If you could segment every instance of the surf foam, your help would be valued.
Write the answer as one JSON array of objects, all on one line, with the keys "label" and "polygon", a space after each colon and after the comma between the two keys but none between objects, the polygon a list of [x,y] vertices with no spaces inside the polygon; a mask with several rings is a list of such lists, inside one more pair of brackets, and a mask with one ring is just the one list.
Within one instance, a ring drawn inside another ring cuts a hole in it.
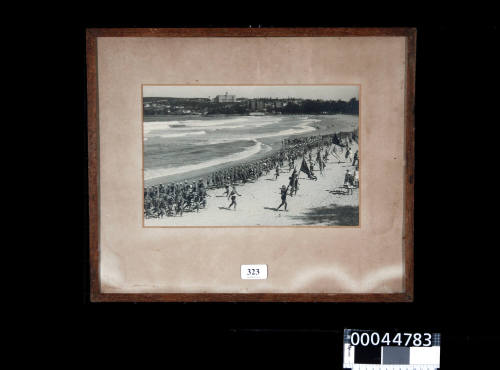
[{"label": "surf foam", "polygon": [[150,180],[155,178],[189,172],[218,165],[229,162],[241,160],[249,157],[258,153],[262,150],[262,143],[256,140],[251,140],[256,143],[251,147],[247,148],[240,152],[203,162],[197,164],[168,168],[144,169],[144,180]]}]

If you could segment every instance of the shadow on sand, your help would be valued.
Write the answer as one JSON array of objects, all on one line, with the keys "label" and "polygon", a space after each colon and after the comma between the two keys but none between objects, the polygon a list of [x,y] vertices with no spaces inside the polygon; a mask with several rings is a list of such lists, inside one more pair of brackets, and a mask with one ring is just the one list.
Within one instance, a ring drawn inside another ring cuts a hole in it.
[{"label": "shadow on sand", "polygon": [[332,226],[359,226],[359,206],[337,206],[333,204],[332,205],[310,209],[302,215],[296,216],[292,216],[291,218],[303,225],[316,225],[320,224]]}]

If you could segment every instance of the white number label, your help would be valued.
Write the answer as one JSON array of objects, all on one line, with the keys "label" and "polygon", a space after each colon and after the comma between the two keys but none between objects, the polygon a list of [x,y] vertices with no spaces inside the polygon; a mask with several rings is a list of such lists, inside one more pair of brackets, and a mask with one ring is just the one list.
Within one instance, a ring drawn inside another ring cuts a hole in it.
[{"label": "white number label", "polygon": [[241,279],[250,279],[254,280],[263,279],[267,279],[267,265],[241,265]]}]

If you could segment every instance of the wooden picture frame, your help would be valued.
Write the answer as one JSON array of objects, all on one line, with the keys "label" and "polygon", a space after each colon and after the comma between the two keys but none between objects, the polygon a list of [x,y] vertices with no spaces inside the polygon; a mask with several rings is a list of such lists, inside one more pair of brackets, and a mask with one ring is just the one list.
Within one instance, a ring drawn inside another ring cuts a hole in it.
[{"label": "wooden picture frame", "polygon": [[[87,81],[88,115],[89,231],[91,293],[91,302],[117,302],[121,301],[138,302],[318,302],[412,302],[414,295],[414,256],[413,252],[414,234],[414,139],[415,121],[414,116],[416,52],[416,29],[410,28],[190,28],[141,29],[137,28],[126,28],[122,29],[87,29]],[[403,253],[403,286],[400,292],[352,293],[309,292],[305,293],[289,292],[227,292],[107,292],[102,290],[100,265],[101,259],[100,233],[102,217],[100,206],[100,130],[98,50],[98,38],[117,38],[245,38],[356,38],[375,37],[379,38],[394,37],[405,39],[404,64],[405,72],[404,81],[404,137],[403,212],[401,246]]]}]

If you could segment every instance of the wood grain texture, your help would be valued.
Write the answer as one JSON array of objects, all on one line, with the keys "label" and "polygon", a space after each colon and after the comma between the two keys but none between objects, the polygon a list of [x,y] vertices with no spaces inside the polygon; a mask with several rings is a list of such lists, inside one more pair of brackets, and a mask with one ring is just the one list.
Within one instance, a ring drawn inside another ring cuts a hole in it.
[{"label": "wood grain texture", "polygon": [[404,234],[403,239],[405,254],[405,291],[410,301],[413,301],[414,295],[414,195],[415,163],[415,107],[416,49],[416,29],[411,29],[407,37],[406,80],[405,105],[405,147],[406,156],[405,177],[405,189],[404,198],[405,202],[404,217]]},{"label": "wood grain texture", "polygon": [[99,146],[98,137],[98,99],[97,94],[98,90],[97,81],[97,38],[91,32],[87,32],[87,37],[86,41],[87,49],[87,54],[86,58],[87,64],[87,109],[88,131],[88,158],[89,214],[89,231],[90,257],[91,301],[99,300],[100,285],[99,272],[99,204],[98,200],[99,188],[99,182],[98,175],[99,171],[98,150]]},{"label": "wood grain texture", "polygon": [[[412,28],[235,28],[231,29],[219,28],[147,28],[129,28],[123,29],[101,28],[87,30],[88,151],[89,195],[89,234],[91,293],[91,301],[96,302],[267,302],[412,302],[414,297],[414,182],[415,178],[414,169],[415,165],[414,142],[415,123],[414,116],[415,91],[416,47],[416,29]],[[180,293],[128,294],[102,293],[100,287],[99,264],[99,149],[98,73],[97,68],[97,37],[103,37],[348,37],[386,36],[406,37],[405,129],[405,156],[406,160],[404,178],[405,183],[404,202],[404,234],[401,239],[404,250],[405,282],[404,293],[384,294],[313,294],[306,293],[290,294],[275,293],[249,294],[214,294],[204,293],[188,294]]]},{"label": "wood grain texture", "polygon": [[343,37],[347,36],[351,37],[380,36],[404,36],[409,37],[417,31],[413,28],[122,28],[96,28],[87,30],[89,36],[96,37],[336,37],[334,36]]},{"label": "wood grain texture", "polygon": [[290,294],[267,293],[255,294],[233,293],[223,294],[219,293],[209,294],[202,293],[198,294],[168,293],[132,293],[128,294],[120,293],[97,293],[93,296],[92,301],[97,302],[411,302],[410,298],[407,293],[385,294],[312,294],[308,293]]}]

